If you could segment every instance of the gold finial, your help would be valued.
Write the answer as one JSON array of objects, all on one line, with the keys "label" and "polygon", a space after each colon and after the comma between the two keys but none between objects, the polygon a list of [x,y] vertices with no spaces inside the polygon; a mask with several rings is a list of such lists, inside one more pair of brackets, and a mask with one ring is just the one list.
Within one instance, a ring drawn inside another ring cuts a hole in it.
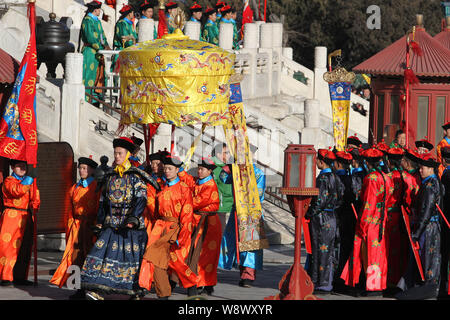
[{"label": "gold finial", "polygon": [[177,28],[181,29],[182,27],[182,17],[180,12],[178,12],[175,17],[174,20],[174,22],[177,27]]},{"label": "gold finial", "polygon": [[28,0],[28,3],[35,3],[37,1],[35,0]]},{"label": "gold finial", "polygon": [[450,29],[450,16],[446,16],[446,28],[449,29]]},{"label": "gold finial", "polygon": [[337,49],[339,50],[336,50],[328,55],[328,63],[330,67],[331,65],[331,58],[337,56],[341,56],[341,49]]},{"label": "gold finial", "polygon": [[417,14],[416,17],[417,26],[419,27],[423,27],[423,15],[421,14]]},{"label": "gold finial", "polygon": [[165,0],[159,0],[159,9],[164,10],[165,8]]}]

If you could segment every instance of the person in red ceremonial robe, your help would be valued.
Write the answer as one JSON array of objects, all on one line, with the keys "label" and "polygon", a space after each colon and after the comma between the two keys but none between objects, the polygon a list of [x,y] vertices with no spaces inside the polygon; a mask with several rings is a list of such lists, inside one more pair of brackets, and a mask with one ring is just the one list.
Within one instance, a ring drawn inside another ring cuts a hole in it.
[{"label": "person in red ceremonial robe", "polygon": [[198,276],[197,288],[203,288],[200,293],[204,292],[208,295],[211,295],[217,282],[217,268],[219,260],[220,250],[220,245],[222,234],[222,228],[220,220],[217,214],[220,204],[218,189],[214,179],[212,173],[216,166],[212,160],[204,157],[198,165],[198,179],[195,180],[195,184],[193,188],[194,222],[193,240],[189,256],[189,266]]},{"label": "person in red ceremonial robe", "polygon": [[244,3],[243,15],[242,20],[241,34],[241,38],[243,38],[244,34],[244,30],[246,22],[247,23],[252,23],[253,21],[253,11],[250,6],[248,0],[245,0]]},{"label": "person in red ceremonial robe", "polygon": [[407,149],[405,151],[405,155],[402,159],[401,161],[401,165],[405,172],[409,173],[415,180],[418,187],[419,185],[420,187],[421,179],[418,169],[418,161],[420,157],[420,154],[413,150]]},{"label": "person in red ceremonial robe", "polygon": [[406,183],[406,178],[400,163],[404,155],[404,149],[397,147],[387,150],[387,164],[390,171],[387,175],[392,180],[392,185],[389,191],[390,195],[386,204],[387,208],[386,234],[386,248],[388,263],[387,285],[389,291],[395,291],[398,282],[406,270],[408,257],[409,241],[406,229],[404,224],[401,210],[405,205],[405,194],[410,194],[409,186]]},{"label": "person in red ceremonial robe", "polygon": [[[76,265],[82,268],[85,259],[95,242],[95,236],[93,232],[93,227],[95,226],[101,193],[97,190],[97,181],[94,180],[93,174],[98,165],[92,158],[82,157],[78,158],[78,168],[80,179],[77,183],[72,186],[69,192],[71,201],[71,205],[68,209],[68,224],[66,234],[66,247],[60,264],[53,276],[50,282],[61,288],[66,282],[70,274],[66,272],[71,265]],[[73,295],[69,299],[84,299],[85,295],[85,291],[80,289]]]},{"label": "person in red ceremonial robe", "polygon": [[383,152],[375,148],[370,148],[361,152],[361,156],[365,159],[369,171],[364,179],[361,193],[362,195],[362,206],[359,213],[355,231],[355,238],[353,251],[342,272],[341,277],[345,281],[346,285],[354,287],[360,280],[361,268],[364,267],[366,292],[365,294],[369,296],[382,294],[382,290],[386,289],[387,275],[387,260],[385,242],[386,237],[384,231],[386,223],[387,211],[386,203],[389,195],[388,191],[391,187],[391,180],[383,173],[379,167],[379,163],[383,156]]},{"label": "person in red ceremonial robe", "polygon": [[188,289],[188,296],[197,295],[197,276],[188,266],[186,261],[191,243],[191,236],[193,228],[193,201],[191,188],[179,178],[178,171],[182,163],[179,159],[171,155],[167,155],[162,160],[164,164],[164,174],[167,180],[161,191],[156,195],[158,211],[155,214],[156,221],[151,232],[143,259],[139,277],[139,285],[144,288],[150,291],[153,281],[155,284],[155,290],[158,298],[166,300],[171,294],[172,290],[168,275],[175,276],[170,279],[177,279],[183,287]]},{"label": "person in red ceremonial robe", "polygon": [[13,284],[20,285],[30,285],[33,283],[27,280],[31,256],[33,228],[33,222],[30,207],[34,210],[38,209],[40,205],[40,199],[39,190],[34,190],[35,186],[34,182],[35,174],[33,168],[27,173],[27,162],[16,160],[10,160],[12,174],[4,180],[2,188],[4,209],[0,219],[0,276],[1,284],[5,286],[9,286]]}]

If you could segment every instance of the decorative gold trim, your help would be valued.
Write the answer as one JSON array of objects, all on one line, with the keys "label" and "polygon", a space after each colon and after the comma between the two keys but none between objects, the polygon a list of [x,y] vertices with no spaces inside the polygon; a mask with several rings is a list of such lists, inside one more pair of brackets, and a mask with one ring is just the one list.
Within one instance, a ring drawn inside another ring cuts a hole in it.
[{"label": "decorative gold trim", "polygon": [[237,73],[233,74],[230,77],[229,83],[231,84],[235,84],[239,83],[243,80],[244,76],[245,75],[239,74],[235,74]]},{"label": "decorative gold trim", "polygon": [[164,10],[165,10],[165,0],[159,0],[159,9]]},{"label": "decorative gold trim", "polygon": [[319,189],[317,188],[296,188],[289,187],[285,188],[280,188],[280,192],[283,194],[288,195],[292,195],[311,196],[315,196],[319,194]]},{"label": "decorative gold trim", "polygon": [[251,251],[256,250],[265,249],[269,248],[269,243],[268,239],[261,239],[259,240],[254,240],[242,242],[239,242],[239,250],[240,252],[247,251]]},{"label": "decorative gold trim", "polygon": [[339,67],[333,70],[334,71],[324,73],[323,78],[326,82],[330,83],[339,82],[346,82],[353,83],[353,80],[354,82],[356,76],[354,72],[348,72],[345,68],[341,67]]}]

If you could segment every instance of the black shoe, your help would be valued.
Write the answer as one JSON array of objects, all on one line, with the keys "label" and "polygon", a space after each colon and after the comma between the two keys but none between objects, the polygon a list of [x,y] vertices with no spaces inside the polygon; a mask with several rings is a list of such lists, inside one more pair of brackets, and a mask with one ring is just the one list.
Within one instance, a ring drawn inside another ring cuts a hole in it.
[{"label": "black shoe", "polygon": [[34,285],[34,282],[27,280],[14,280],[13,283],[14,285],[21,286],[30,286]]},{"label": "black shoe", "polygon": [[251,288],[251,282],[252,284],[251,280],[245,279],[240,279],[239,284],[240,287]]},{"label": "black shoe", "polygon": [[170,298],[167,296],[163,297],[158,297],[158,300],[167,300]]},{"label": "black shoe", "polygon": [[214,286],[205,286],[202,291],[202,293],[206,293],[208,296],[212,295],[212,294],[214,291]]},{"label": "black shoe", "polygon": [[313,294],[314,295],[324,295],[329,294],[332,292],[330,291],[323,290],[319,289],[314,289]]},{"label": "black shoe", "polygon": [[14,286],[13,285],[13,282],[11,281],[6,280],[2,280],[1,282],[1,286],[10,287]]},{"label": "black shoe", "polygon": [[176,288],[177,284],[177,282],[170,280],[169,281],[171,288],[172,291]]},{"label": "black shoe", "polygon": [[84,300],[86,299],[86,295],[85,290],[81,289],[77,290],[75,294],[69,296],[69,300]]},{"label": "black shoe", "polygon": [[383,296],[383,292],[381,291],[365,291],[362,295],[362,296],[369,297],[379,297]]},{"label": "black shoe", "polygon": [[193,296],[197,296],[198,295],[198,291],[196,286],[193,286],[187,289],[187,296],[189,297]]}]

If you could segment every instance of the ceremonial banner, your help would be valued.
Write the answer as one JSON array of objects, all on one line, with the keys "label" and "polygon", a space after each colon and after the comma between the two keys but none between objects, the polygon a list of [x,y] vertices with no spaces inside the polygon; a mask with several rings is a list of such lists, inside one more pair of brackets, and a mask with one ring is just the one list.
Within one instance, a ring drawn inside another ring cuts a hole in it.
[{"label": "ceremonial banner", "polygon": [[323,77],[329,84],[330,98],[332,107],[333,121],[333,127],[335,146],[338,151],[343,151],[347,141],[351,91],[351,85],[355,78],[355,74],[351,72],[347,72],[344,68],[338,68],[330,72],[326,72]]},{"label": "ceremonial banner", "polygon": [[243,108],[241,89],[239,83],[232,83],[230,86],[231,95],[229,105],[229,122],[224,127],[227,143],[234,160],[232,167],[233,182],[236,210],[239,229],[238,231],[239,247],[239,251],[249,251],[268,248],[269,244],[265,234],[262,217],[262,207],[260,201],[252,159],[250,153],[245,116]]},{"label": "ceremonial banner", "polygon": [[25,161],[29,164],[37,164],[37,150],[38,146],[36,126],[36,91],[37,69],[36,39],[35,34],[35,3],[28,3],[28,13],[30,24],[30,37],[28,45],[19,68],[19,72],[14,85],[11,96],[7,102],[2,118],[0,120],[0,156],[12,159],[21,160]]}]

